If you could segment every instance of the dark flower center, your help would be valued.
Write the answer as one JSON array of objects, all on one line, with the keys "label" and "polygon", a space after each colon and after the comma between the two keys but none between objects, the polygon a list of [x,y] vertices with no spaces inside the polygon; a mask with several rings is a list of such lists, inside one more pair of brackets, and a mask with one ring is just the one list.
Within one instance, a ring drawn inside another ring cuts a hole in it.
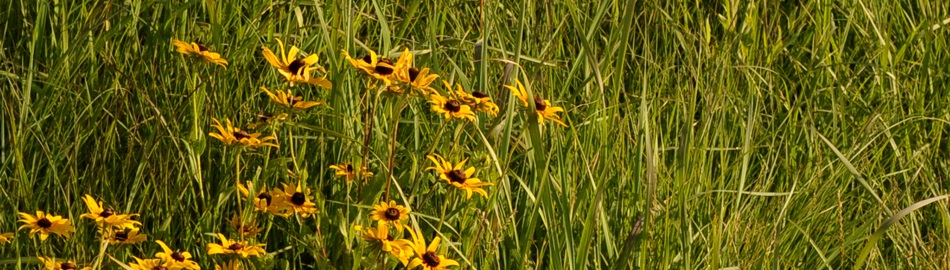
[{"label": "dark flower center", "polygon": [[394,239],[392,235],[387,235],[387,241],[393,241]]},{"label": "dark flower center", "polygon": [[257,116],[260,120],[265,121],[265,122],[270,120],[270,119],[274,117],[275,116],[271,113],[265,113],[263,114],[258,114]]},{"label": "dark flower center", "polygon": [[436,267],[440,264],[440,260],[438,256],[439,255],[432,251],[429,251],[422,255],[422,259],[427,266],[432,267]]},{"label": "dark flower center", "polygon": [[236,131],[238,132],[233,132],[233,137],[234,135],[235,139],[239,140],[247,138],[251,138],[250,134],[245,131]]},{"label": "dark flower center", "polygon": [[418,69],[414,68],[409,68],[408,72],[409,78],[410,76],[410,81],[415,82],[416,79],[420,72]]},{"label": "dark flower center", "polygon": [[473,91],[472,94],[473,97],[480,98],[485,98],[490,97],[485,93],[477,91]]},{"label": "dark flower center", "polygon": [[302,59],[295,59],[295,60],[290,63],[289,62],[288,69],[294,74],[295,74],[299,75],[302,67],[306,66],[306,62]]},{"label": "dark flower center", "polygon": [[115,235],[115,240],[121,242],[127,241],[128,239],[128,233],[126,232],[117,232]]},{"label": "dark flower center", "polygon": [[208,47],[205,45],[200,43],[196,43],[198,48],[199,48],[199,51],[209,51],[209,47]]},{"label": "dark flower center", "polygon": [[377,74],[384,75],[384,76],[392,74],[394,71],[391,60],[387,58],[381,58],[379,62],[374,69]]},{"label": "dark flower center", "polygon": [[60,268],[65,270],[68,269],[78,269],[78,267],[76,264],[69,262],[65,262],[60,264]]},{"label": "dark flower center", "polygon": [[105,209],[100,213],[100,217],[105,218],[107,218],[115,214],[115,212],[111,209]]},{"label": "dark flower center", "polygon": [[451,112],[459,112],[461,108],[461,103],[455,100],[449,100],[444,104],[443,109],[444,109]]},{"label": "dark flower center", "polygon": [[272,196],[268,193],[264,192],[265,193],[260,193],[257,197],[258,199],[262,199],[266,201],[266,205],[268,206],[270,205],[272,200]]},{"label": "dark flower center", "polygon": [[546,104],[542,98],[540,96],[536,95],[534,97],[534,101],[536,109],[536,110],[540,111],[544,111],[546,108]]},{"label": "dark flower center", "polygon": [[175,251],[177,252],[173,252],[170,256],[173,260],[180,262],[186,261],[185,260],[185,258],[183,254],[179,252]]},{"label": "dark flower center", "polygon": [[447,173],[447,176],[451,182],[458,183],[463,183],[466,181],[467,177],[463,171],[461,170],[452,170]]},{"label": "dark flower center", "polygon": [[228,245],[228,249],[235,251],[240,250],[244,248],[244,245],[240,243],[234,243],[229,246]]},{"label": "dark flower center", "polygon": [[291,197],[291,202],[295,205],[300,206],[304,204],[306,200],[305,196],[304,194],[300,192],[295,192]]},{"label": "dark flower center", "polygon": [[288,96],[287,99],[287,103],[291,106],[295,105],[299,100],[292,96]]},{"label": "dark flower center", "polygon": [[353,166],[351,164],[347,164],[346,167],[346,171],[350,173],[352,173],[354,170]]},{"label": "dark flower center", "polygon": [[153,270],[166,270],[168,269],[162,266],[156,266],[151,269]]},{"label": "dark flower center", "polygon": [[44,218],[39,219],[36,224],[40,227],[43,228],[49,228],[53,225],[51,221],[48,219],[44,217]]},{"label": "dark flower center", "polygon": [[384,213],[385,218],[389,220],[398,220],[400,216],[400,212],[398,209],[394,208],[388,208]]},{"label": "dark flower center", "polygon": [[361,58],[362,60],[363,61],[368,64],[372,64],[372,59],[371,55],[365,55]]}]

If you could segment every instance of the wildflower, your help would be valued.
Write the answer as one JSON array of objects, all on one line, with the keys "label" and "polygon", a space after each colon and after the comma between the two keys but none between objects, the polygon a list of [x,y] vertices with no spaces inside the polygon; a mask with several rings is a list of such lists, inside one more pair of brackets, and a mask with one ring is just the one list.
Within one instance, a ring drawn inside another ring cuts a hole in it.
[{"label": "wildflower", "polygon": [[303,98],[300,96],[294,96],[290,90],[275,90],[276,94],[271,92],[265,87],[261,86],[260,89],[266,92],[269,97],[275,102],[281,105],[294,109],[298,109],[303,110],[315,106],[322,104],[322,102],[318,101],[303,101]]},{"label": "wildflower", "polygon": [[135,263],[130,263],[129,266],[134,270],[150,270],[169,269],[164,267],[162,263],[162,259],[142,259],[132,256],[136,261]]},{"label": "wildflower", "polygon": [[0,244],[6,243],[10,243],[11,241],[9,240],[13,239],[14,235],[13,233],[0,233]]},{"label": "wildflower", "polygon": [[30,237],[33,237],[36,232],[41,232],[41,240],[46,240],[50,233],[58,234],[67,238],[69,238],[71,233],[75,231],[71,224],[71,221],[60,216],[46,214],[42,211],[36,211],[36,216],[31,215],[23,212],[18,213],[22,219],[18,221],[21,222],[26,223],[18,229],[30,228]]},{"label": "wildflower", "polygon": [[113,227],[125,229],[131,229],[138,225],[142,224],[137,221],[131,220],[131,217],[137,216],[137,214],[127,215],[129,214],[118,214],[112,209],[102,207],[102,203],[97,201],[90,195],[87,194],[82,198],[90,213],[83,214],[79,217],[92,219],[96,222],[98,226],[108,225]]},{"label": "wildflower", "polygon": [[[267,187],[262,184],[257,194],[253,199],[256,211],[268,212],[275,215],[287,216],[292,209],[287,201],[287,197],[284,196],[283,190],[276,188],[270,191],[267,191]],[[249,196],[249,191],[246,186],[239,184],[238,189],[244,197]],[[247,186],[251,186],[251,182],[247,181]]]},{"label": "wildflower", "polygon": [[249,133],[233,126],[232,125],[230,120],[226,118],[226,126],[222,126],[218,120],[213,118],[214,124],[211,126],[217,129],[218,133],[211,132],[208,135],[223,142],[227,145],[239,144],[244,146],[255,147],[265,146],[280,147],[275,144],[270,141],[276,141],[276,136],[267,136],[260,139],[261,133]]},{"label": "wildflower", "polygon": [[434,270],[447,269],[448,266],[459,266],[458,262],[441,255],[436,252],[440,243],[440,239],[438,236],[434,237],[431,243],[427,246],[421,232],[417,232],[408,226],[404,228],[409,231],[413,239],[413,249],[418,257],[413,259],[407,267],[411,269],[417,266],[422,266],[424,270]]},{"label": "wildflower", "polygon": [[[345,177],[347,181],[351,181],[356,177],[356,173],[357,169],[350,163],[343,163],[329,166],[329,168],[335,170],[335,176],[341,177]],[[374,174],[366,169],[361,167],[359,170],[362,178],[368,178],[373,176]]]},{"label": "wildflower", "polygon": [[378,221],[381,223],[386,223],[391,222],[397,228],[402,227],[401,220],[407,219],[410,212],[410,210],[403,206],[397,204],[391,200],[388,204],[385,202],[381,202],[374,206],[374,210],[370,212],[371,216],[371,220]]},{"label": "wildflower", "polygon": [[218,236],[222,244],[210,243],[207,246],[207,255],[222,254],[234,254],[239,255],[244,258],[251,256],[259,256],[267,253],[263,248],[264,244],[258,244],[250,245],[244,241],[237,241],[228,239],[224,235],[219,233]]},{"label": "wildflower", "polygon": [[242,264],[237,260],[232,260],[220,265],[216,264],[215,266],[215,270],[242,270],[244,269]]},{"label": "wildflower", "polygon": [[475,172],[475,167],[469,167],[463,171],[464,165],[467,160],[463,160],[454,166],[439,155],[433,154],[426,157],[434,163],[435,163],[435,167],[429,167],[425,170],[436,170],[440,175],[440,179],[444,180],[456,187],[467,192],[467,198],[470,199],[473,192],[480,194],[487,198],[487,192],[480,187],[494,185],[489,182],[482,182],[480,179],[472,177]]},{"label": "wildflower", "polygon": [[143,242],[147,240],[147,236],[143,233],[139,233],[139,228],[134,228],[128,231],[124,230],[120,230],[113,233],[111,239],[114,243],[121,244],[135,244]]},{"label": "wildflower", "polygon": [[430,74],[429,68],[422,68],[421,70],[413,67],[414,56],[407,48],[402,54],[396,64],[394,76],[400,83],[408,84],[408,87],[424,95],[427,95],[435,90],[429,85],[436,80],[439,76],[435,74]]},{"label": "wildflower", "polygon": [[303,189],[299,186],[293,183],[283,183],[284,190],[283,192],[283,196],[288,199],[294,211],[305,218],[317,212],[317,210],[314,203],[310,201],[310,188]]},{"label": "wildflower", "polygon": [[[478,91],[474,91],[470,94],[464,91],[460,84],[453,93],[462,104],[468,105],[476,111],[485,112],[493,116],[496,116],[499,110],[498,106],[495,104],[487,94]],[[452,87],[443,81],[450,92]]]},{"label": "wildflower", "polygon": [[364,56],[359,60],[352,58],[345,50],[341,50],[347,60],[355,67],[361,70],[370,76],[382,82],[387,86],[392,85],[392,75],[395,71],[392,60],[384,56],[379,56],[373,51],[369,51],[369,55]]},{"label": "wildflower", "polygon": [[170,270],[187,269],[195,269],[197,270],[201,268],[196,262],[191,260],[192,256],[189,252],[172,251],[164,242],[159,240],[160,241],[156,241],[161,247],[163,251],[155,254],[155,257],[160,258],[162,262],[162,266]]},{"label": "wildflower", "polygon": [[432,105],[431,110],[437,113],[444,114],[446,120],[453,118],[465,119],[471,121],[475,121],[475,116],[470,107],[461,103],[457,100],[444,97],[437,93],[434,93],[429,96],[430,97],[429,101]]},{"label": "wildflower", "polygon": [[57,261],[53,258],[45,257],[37,257],[44,265],[44,270],[70,270],[68,269],[77,270],[91,270],[92,268],[87,266],[81,268],[73,262],[69,261]]},{"label": "wildflower", "polygon": [[178,52],[188,56],[197,56],[208,62],[219,65],[226,68],[228,64],[227,60],[221,57],[220,54],[210,51],[208,47],[202,44],[194,42],[188,43],[177,39],[173,39],[172,42]]},{"label": "wildflower", "polygon": [[246,222],[242,221],[241,217],[235,213],[235,214],[232,218],[228,220],[232,227],[236,232],[238,234],[244,237],[254,237],[258,235],[262,230],[262,228],[258,226],[257,222],[253,218]]},{"label": "wildflower", "polygon": [[291,84],[298,82],[312,84],[325,88],[331,88],[333,84],[324,77],[316,78],[311,77],[312,71],[319,70],[325,73],[325,69],[320,66],[312,66],[320,59],[316,54],[312,54],[303,58],[297,58],[299,50],[296,46],[292,46],[287,54],[285,54],[284,45],[281,40],[275,38],[279,45],[281,53],[281,58],[277,57],[272,50],[262,45],[263,54],[269,64],[277,68],[279,73],[285,77]]},{"label": "wildflower", "polygon": [[[551,106],[550,101],[543,99],[536,93],[535,93],[533,101],[534,101],[534,106],[538,115],[538,123],[543,125],[543,120],[546,119],[553,121],[563,126],[568,126],[562,122],[557,114],[559,112],[564,112],[563,108],[558,106]],[[524,106],[528,108],[528,94],[523,84],[516,79],[517,87],[508,85],[503,86],[507,88],[522,101]]]},{"label": "wildflower", "polygon": [[361,238],[370,244],[370,246],[381,251],[389,253],[396,257],[406,266],[408,262],[408,259],[412,257],[412,242],[405,239],[394,239],[389,233],[388,223],[378,222],[376,227],[363,228],[359,225],[355,226],[355,229],[362,232]]}]

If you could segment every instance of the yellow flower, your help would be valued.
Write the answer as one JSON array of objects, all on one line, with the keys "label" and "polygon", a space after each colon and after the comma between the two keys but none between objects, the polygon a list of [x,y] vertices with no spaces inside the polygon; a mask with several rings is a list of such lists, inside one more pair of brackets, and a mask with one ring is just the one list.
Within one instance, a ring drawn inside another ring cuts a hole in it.
[{"label": "yellow flower", "polygon": [[285,53],[284,49],[284,45],[281,40],[275,38],[279,45],[281,53],[281,58],[277,57],[274,52],[265,46],[262,46],[263,54],[269,64],[277,68],[279,73],[285,77],[291,84],[298,82],[312,84],[325,88],[331,88],[333,84],[324,77],[316,78],[311,77],[311,72],[315,70],[326,71],[320,66],[313,66],[319,59],[316,54],[312,54],[303,58],[297,58],[299,50],[295,45],[290,48],[289,53]]},{"label": "yellow flower", "polygon": [[434,154],[426,157],[434,163],[435,163],[435,166],[426,168],[426,170],[436,170],[440,175],[440,179],[444,180],[456,187],[467,192],[467,198],[470,199],[473,192],[480,194],[487,198],[487,192],[480,187],[494,185],[489,182],[482,182],[480,179],[472,177],[475,172],[475,167],[469,167],[463,171],[464,165],[467,160],[463,160],[454,166],[440,155]]},{"label": "yellow flower", "polygon": [[[471,107],[476,111],[485,112],[493,116],[496,116],[499,110],[498,106],[494,103],[488,95],[484,93],[478,91],[474,91],[470,94],[464,91],[461,87],[461,85],[458,85],[458,89],[454,91],[455,95],[461,103],[467,105]],[[447,87],[451,92],[451,88],[446,84]]]},{"label": "yellow flower", "polygon": [[0,244],[5,243],[10,243],[14,236],[14,234],[12,233],[0,233]]},{"label": "yellow flower", "polygon": [[310,188],[303,189],[299,186],[293,183],[283,183],[284,190],[283,195],[289,202],[295,212],[305,218],[317,212],[317,210],[314,203],[310,201]]},{"label": "yellow flower", "polygon": [[162,269],[166,269],[162,263],[162,259],[142,259],[132,256],[136,261],[135,263],[130,263],[129,266],[134,270],[149,270]]},{"label": "yellow flower", "polygon": [[433,111],[444,115],[446,120],[450,120],[452,118],[457,118],[471,121],[475,121],[475,115],[469,106],[461,103],[457,100],[444,97],[437,93],[434,93],[429,96],[429,101],[432,105],[430,109]]},{"label": "yellow flower", "polygon": [[290,90],[275,90],[276,94],[271,92],[265,87],[261,86],[260,89],[266,92],[269,97],[275,102],[281,105],[294,109],[298,109],[303,110],[315,106],[322,104],[322,102],[316,101],[303,101],[303,98],[300,96],[295,97]]},{"label": "yellow flower", "polygon": [[33,237],[36,232],[41,232],[41,240],[46,240],[50,233],[58,234],[67,238],[69,238],[71,233],[75,231],[71,224],[71,221],[60,216],[46,214],[42,211],[36,211],[36,216],[31,215],[23,212],[18,213],[22,219],[18,221],[21,222],[26,223],[19,228],[19,230],[30,228],[30,237]]},{"label": "yellow flower", "polygon": [[347,60],[355,67],[361,70],[372,77],[383,82],[387,86],[392,85],[392,75],[394,74],[395,68],[392,61],[384,56],[379,56],[373,51],[369,51],[369,55],[364,56],[359,60],[352,58],[345,50],[341,50]]},{"label": "yellow flower", "polygon": [[381,202],[375,206],[374,204],[374,209],[371,213],[371,220],[378,221],[381,223],[391,223],[397,228],[402,227],[401,220],[408,219],[408,215],[410,212],[410,210],[403,206],[397,204],[391,200],[388,204],[385,202]]},{"label": "yellow flower", "polygon": [[249,133],[233,126],[232,125],[230,120],[226,118],[226,126],[223,126],[218,120],[213,118],[214,124],[211,125],[219,132],[212,132],[207,135],[223,142],[227,145],[232,145],[239,144],[244,146],[255,147],[266,146],[277,147],[279,146],[270,141],[276,141],[276,136],[267,136],[260,139],[261,133]]},{"label": "yellow flower", "polygon": [[237,260],[232,260],[220,265],[216,264],[215,267],[216,270],[242,270],[244,269],[242,264]]},{"label": "yellow flower", "polygon": [[[290,216],[292,210],[282,190],[276,188],[268,192],[266,187],[262,184],[254,199],[254,204],[256,210],[282,216]],[[249,191],[246,186],[239,184],[238,189],[245,197],[249,196]],[[247,182],[247,186],[251,186],[251,182]]]},{"label": "yellow flower", "polygon": [[447,269],[448,266],[459,266],[458,262],[441,255],[436,252],[440,242],[440,237],[435,237],[429,245],[427,246],[421,232],[417,232],[408,226],[404,228],[409,231],[413,239],[413,249],[418,257],[413,259],[409,264],[407,268],[413,269],[417,266],[422,266],[424,270],[434,270]]},{"label": "yellow flower", "polygon": [[234,254],[239,255],[244,258],[251,256],[259,256],[267,253],[263,248],[264,244],[258,244],[250,245],[245,241],[237,241],[228,239],[224,235],[219,233],[218,236],[222,244],[210,243],[207,246],[207,255],[224,254]]},{"label": "yellow flower", "polygon": [[426,68],[418,69],[413,67],[414,55],[406,48],[396,63],[394,77],[400,82],[408,85],[411,89],[415,90],[424,95],[434,92],[434,89],[430,86],[439,76],[435,74],[430,74],[430,69]]},{"label": "yellow flower", "polygon": [[[349,181],[353,180],[356,176],[356,171],[357,171],[351,163],[343,163],[329,166],[329,168],[335,170],[335,176],[341,177],[345,177],[346,180]],[[373,176],[374,174],[365,168],[360,168],[361,177],[365,179]]]},{"label": "yellow flower", "polygon": [[[557,123],[563,126],[568,126],[562,122],[557,114],[559,112],[564,112],[563,108],[558,106],[551,106],[550,101],[543,99],[536,92],[533,99],[534,103],[534,106],[538,115],[538,123],[543,124],[543,119],[548,119]],[[517,87],[508,85],[503,86],[507,88],[522,101],[524,106],[528,108],[528,94],[523,84],[516,79]]]},{"label": "yellow flower", "polygon": [[139,228],[134,228],[128,231],[122,230],[117,231],[113,233],[111,239],[114,243],[121,244],[135,244],[143,242],[147,240],[147,236],[143,233],[139,233]]},{"label": "yellow flower", "polygon": [[408,259],[412,257],[412,242],[404,239],[393,239],[392,235],[389,234],[389,228],[386,222],[378,222],[376,227],[363,228],[359,225],[355,226],[355,229],[362,232],[361,238],[370,244],[370,246],[381,251],[389,253],[396,257],[406,266],[408,263]]},{"label": "yellow flower", "polygon": [[140,222],[132,220],[130,219],[138,214],[127,215],[129,214],[117,214],[114,210],[102,207],[102,203],[97,201],[90,195],[87,194],[82,198],[90,213],[83,214],[79,217],[92,219],[96,222],[98,226],[108,225],[113,227],[125,229],[132,229],[141,224]]},{"label": "yellow flower", "polygon": [[177,51],[185,55],[192,56],[197,56],[202,58],[206,61],[215,64],[219,65],[226,68],[229,63],[217,53],[210,51],[208,47],[204,45],[194,42],[188,43],[177,39],[173,39],[171,43],[175,46]]},{"label": "yellow flower", "polygon": [[74,263],[70,261],[57,261],[53,258],[43,257],[37,257],[44,265],[44,270],[70,270],[68,269],[77,270],[91,270],[92,268],[87,266],[81,268]]},{"label": "yellow flower", "polygon": [[190,269],[200,270],[200,266],[196,262],[191,260],[192,256],[189,252],[185,251],[184,252],[172,251],[164,242],[159,240],[160,241],[156,241],[161,247],[163,251],[155,254],[156,257],[162,260],[162,266],[169,270]]},{"label": "yellow flower", "polygon": [[246,222],[242,221],[241,217],[235,213],[235,214],[232,218],[228,220],[232,227],[238,235],[245,237],[254,237],[258,235],[262,230],[258,225],[255,219],[252,219]]}]

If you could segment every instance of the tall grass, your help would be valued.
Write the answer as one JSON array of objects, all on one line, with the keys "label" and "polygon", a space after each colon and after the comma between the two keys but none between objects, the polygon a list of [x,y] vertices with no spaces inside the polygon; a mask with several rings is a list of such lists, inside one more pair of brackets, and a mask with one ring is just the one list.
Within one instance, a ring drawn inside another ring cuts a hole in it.
[{"label": "tall grass", "polygon": [[[850,268],[949,268],[950,214],[943,196],[948,193],[950,34],[950,3],[938,1],[679,2],[675,1],[235,1],[0,1],[0,90],[2,117],[0,127],[0,233],[18,229],[16,212],[49,211],[73,220],[78,232],[71,238],[32,239],[22,230],[11,243],[0,244],[1,268],[32,269],[36,256],[53,256],[110,268],[159,251],[154,239],[193,253],[205,269],[222,260],[205,255],[205,245],[216,241],[212,233],[228,231],[227,218],[242,210],[234,185],[237,178],[269,184],[296,179],[314,190],[320,213],[311,219],[264,218],[262,240],[271,254],[249,266],[284,269],[345,269],[402,267],[371,253],[352,226],[369,224],[370,206],[388,197],[412,208],[412,221],[428,238],[443,237],[441,253],[460,262],[462,269]],[[247,124],[274,105],[257,87],[278,87],[283,81],[262,57],[260,46],[276,47],[274,37],[318,55],[334,88],[294,87],[296,93],[328,104],[302,115],[277,133],[281,148],[242,153],[239,165],[234,150],[206,137],[213,117]],[[378,95],[340,54],[341,49],[362,56],[368,48],[394,57],[406,47],[416,52],[417,64],[429,67],[444,80],[493,95],[502,113],[463,125],[444,122],[424,101],[406,101]],[[89,193],[125,213],[138,213],[149,241],[136,246],[101,248],[95,226],[78,216],[86,210],[79,197]],[[481,179],[493,182],[487,199],[474,195],[470,201],[432,175],[425,155],[435,153],[469,161]],[[565,108],[566,128],[549,123],[541,126],[503,86],[519,78],[532,91]],[[226,70],[181,56],[170,46],[173,38],[202,41],[229,59]],[[364,161],[377,175],[349,185],[328,170],[329,164]]]}]

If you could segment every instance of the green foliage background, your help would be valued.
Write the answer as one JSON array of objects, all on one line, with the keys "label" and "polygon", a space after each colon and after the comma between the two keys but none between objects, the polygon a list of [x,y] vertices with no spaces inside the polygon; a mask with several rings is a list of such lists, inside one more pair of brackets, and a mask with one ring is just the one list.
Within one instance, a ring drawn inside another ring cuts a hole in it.
[{"label": "green foliage background", "polygon": [[[273,106],[257,87],[279,88],[282,79],[262,58],[260,46],[275,48],[274,36],[319,56],[335,86],[330,90],[298,85],[294,92],[329,104],[295,119],[296,124],[278,133],[281,149],[244,154],[243,178],[266,182],[289,181],[287,169],[294,171],[318,194],[321,214],[310,220],[265,219],[267,251],[279,251],[256,267],[337,269],[378,268],[379,259],[360,245],[351,225],[368,223],[368,207],[382,198],[389,156],[394,155],[394,198],[410,205],[426,237],[444,236],[442,253],[461,262],[463,269],[722,268],[846,268],[862,263],[872,269],[949,268],[950,215],[946,201],[936,200],[895,222],[885,222],[916,202],[948,193],[948,91],[950,2],[940,1],[327,1],[0,1],[0,112],[0,233],[17,230],[16,211],[44,210],[73,219],[79,232],[71,239],[32,240],[21,230],[12,244],[0,244],[2,268],[29,268],[34,256],[54,256],[115,266],[99,249],[94,226],[77,217],[86,210],[79,197],[90,193],[125,213],[139,213],[151,242],[128,248],[109,248],[107,253],[122,261],[156,252],[156,238],[193,252],[204,267],[213,267],[203,245],[216,240],[205,233],[226,232],[226,219],[237,209],[233,152],[207,136],[212,117],[246,123]],[[498,118],[481,117],[475,125],[446,124],[421,101],[412,101],[397,120],[396,98],[381,97],[375,114],[370,163],[377,175],[364,186],[348,189],[326,166],[361,157],[365,115],[377,97],[339,53],[341,49],[363,56],[366,48],[394,54],[407,47],[417,52],[417,63],[468,89],[491,93],[503,110]],[[481,178],[493,182],[489,198],[467,200],[436,182],[424,157],[428,152],[469,159]],[[566,128],[548,124],[539,128],[502,85],[516,78],[529,83],[531,89],[565,109]],[[202,41],[231,62],[227,70],[183,57],[171,47],[171,38]],[[392,152],[394,122],[399,126]]]}]

